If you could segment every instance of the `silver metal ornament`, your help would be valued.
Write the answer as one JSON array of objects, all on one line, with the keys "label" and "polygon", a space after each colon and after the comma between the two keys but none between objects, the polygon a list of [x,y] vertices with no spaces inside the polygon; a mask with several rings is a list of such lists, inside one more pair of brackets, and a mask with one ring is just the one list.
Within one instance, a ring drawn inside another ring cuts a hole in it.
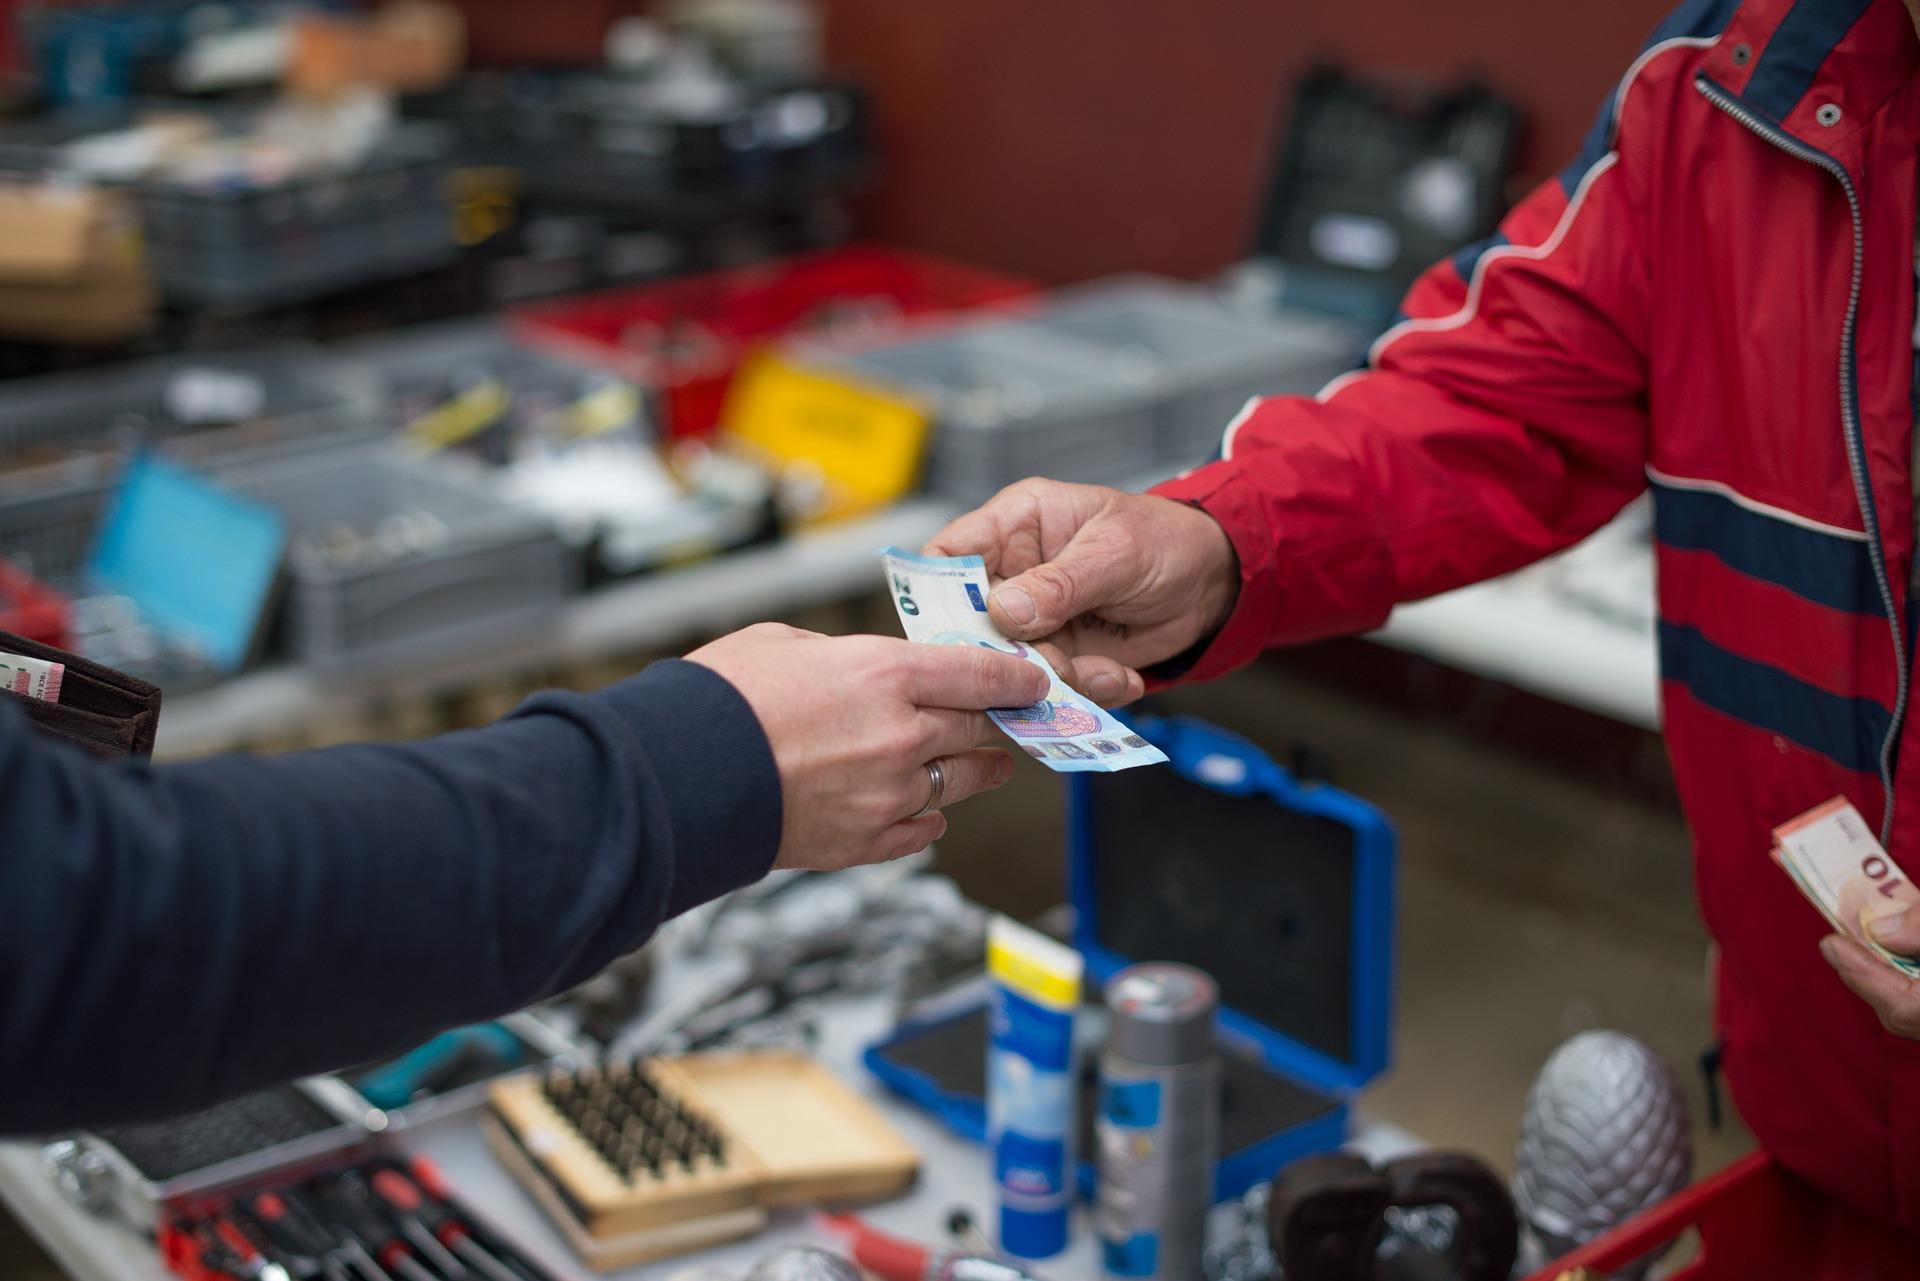
[{"label": "silver metal ornament", "polygon": [[1669,1066],[1644,1044],[1626,1034],[1602,1030],[1582,1033],[1563,1044],[1548,1060],[1530,1092],[1516,1153],[1515,1198],[1525,1232],[1549,1260],[1595,1239],[1686,1186],[1693,1172],[1690,1111]]}]

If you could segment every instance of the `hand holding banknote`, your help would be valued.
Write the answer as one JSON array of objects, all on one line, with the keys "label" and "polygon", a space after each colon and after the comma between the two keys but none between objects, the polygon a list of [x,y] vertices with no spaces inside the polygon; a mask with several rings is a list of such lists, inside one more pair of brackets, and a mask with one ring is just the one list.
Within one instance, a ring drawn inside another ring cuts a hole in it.
[{"label": "hand holding banknote", "polygon": [[1014,762],[1006,751],[982,746],[998,736],[983,709],[1033,704],[1047,692],[1048,674],[1014,657],[974,649],[938,648],[873,636],[832,638],[770,622],[721,638],[687,656],[731,682],[753,709],[772,748],[782,787],[782,840],[776,867],[827,870],[902,857],[938,839],[947,830],[941,808],[1006,782]]},{"label": "hand holding banknote", "polygon": [[1111,772],[1167,761],[1165,755],[1119,720],[1063,681],[1047,657],[1028,644],[1006,638],[991,621],[987,599],[991,588],[981,556],[926,557],[897,549],[884,549],[881,554],[888,589],[909,640],[927,646],[1013,656],[1026,662],[1048,679],[1042,696],[1026,705],[1002,705],[986,714],[1029,755],[1056,772]]},{"label": "hand holding banknote", "polygon": [[1870,1005],[1888,1032],[1920,1040],[1920,964],[1913,959],[1920,950],[1920,891],[1886,852],[1861,814],[1845,798],[1836,798],[1775,829],[1773,858],[1836,931],[1821,941],[1821,952],[1846,986]]},{"label": "hand holding banknote", "polygon": [[929,556],[979,556],[994,586],[988,601],[992,624],[1008,639],[1047,644],[1068,663],[1071,683],[1101,704],[1116,705],[1137,699],[1145,689],[1140,670],[1176,657],[1224,625],[1239,594],[1239,562],[1227,534],[1206,512],[1173,500],[1100,487],[1036,479],[1015,484],[937,534],[926,546]]}]

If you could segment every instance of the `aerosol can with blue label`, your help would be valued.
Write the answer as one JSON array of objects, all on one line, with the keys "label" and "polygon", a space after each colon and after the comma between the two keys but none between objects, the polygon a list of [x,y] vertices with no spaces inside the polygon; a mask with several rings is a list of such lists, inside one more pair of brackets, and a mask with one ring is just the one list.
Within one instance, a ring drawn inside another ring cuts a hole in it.
[{"label": "aerosol can with blue label", "polygon": [[1189,966],[1147,962],[1124,969],[1108,983],[1104,997],[1110,1013],[1108,1042],[1102,1057],[1096,1139],[1099,1178],[1096,1217],[1105,1275],[1118,1281],[1199,1281],[1219,1143],[1220,1078],[1213,1040],[1218,991],[1211,977]]}]

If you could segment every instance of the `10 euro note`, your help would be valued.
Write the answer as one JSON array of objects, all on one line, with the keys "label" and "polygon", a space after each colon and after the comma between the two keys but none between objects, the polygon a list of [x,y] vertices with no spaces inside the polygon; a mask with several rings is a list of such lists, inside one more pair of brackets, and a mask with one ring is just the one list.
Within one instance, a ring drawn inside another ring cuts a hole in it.
[{"label": "10 euro note", "polygon": [[1872,920],[1901,912],[1920,901],[1920,892],[1897,864],[1891,860],[1853,804],[1838,797],[1773,830],[1773,858],[1838,931],[1858,941],[1907,978],[1920,978],[1920,962],[1892,953],[1872,939],[1867,927]]},{"label": "10 euro note", "polygon": [[927,557],[887,548],[882,553],[889,590],[909,640],[920,643],[977,646],[1024,658],[1048,673],[1052,683],[1045,699],[1027,708],[991,710],[987,715],[1031,756],[1059,772],[1110,772],[1167,761],[1165,754],[1060,680],[1049,663],[1029,646],[1003,637],[988,617],[986,599],[990,587],[981,557]]}]

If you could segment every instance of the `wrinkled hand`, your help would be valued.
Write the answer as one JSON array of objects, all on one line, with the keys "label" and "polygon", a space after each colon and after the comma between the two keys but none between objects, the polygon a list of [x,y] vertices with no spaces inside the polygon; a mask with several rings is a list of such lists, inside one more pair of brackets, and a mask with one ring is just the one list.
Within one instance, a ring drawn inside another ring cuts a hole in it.
[{"label": "wrinkled hand", "polygon": [[938,759],[944,776],[942,806],[999,786],[1010,778],[1015,764],[1007,751],[980,747],[998,734],[983,709],[1031,705],[1046,695],[1047,675],[1027,661],[974,647],[931,646],[872,636],[833,638],[769,622],[723,637],[687,656],[729,680],[752,707],[773,749],[782,787],[783,831],[776,867],[827,870],[900,858],[943,836],[947,822],[939,810],[916,817],[931,793],[927,763]]},{"label": "wrinkled hand", "polygon": [[1001,580],[989,597],[989,615],[1007,637],[1052,645],[1071,668],[1070,683],[1105,705],[1129,702],[1145,691],[1139,670],[1179,655],[1224,624],[1238,595],[1238,559],[1224,530],[1204,511],[1172,500],[1085,485],[1031,479],[1009,487],[978,510],[953,522],[927,544],[931,555],[982,555],[989,576]]},{"label": "wrinkled hand", "polygon": [[[1872,1007],[1885,1029],[1899,1036],[1920,1040],[1920,981],[1907,979],[1857,940],[1836,932],[1821,941],[1821,951],[1846,986]],[[1920,912],[1910,911],[1904,914],[1882,917],[1871,924],[1874,940],[1888,950],[1902,956],[1920,956],[1920,918]]]}]

